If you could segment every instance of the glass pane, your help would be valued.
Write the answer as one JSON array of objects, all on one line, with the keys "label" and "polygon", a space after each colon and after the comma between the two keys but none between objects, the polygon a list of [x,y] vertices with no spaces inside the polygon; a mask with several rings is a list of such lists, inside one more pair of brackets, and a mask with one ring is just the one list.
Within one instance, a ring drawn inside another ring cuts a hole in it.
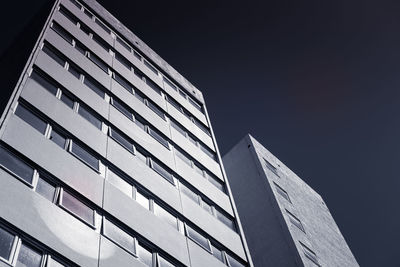
[{"label": "glass pane", "polygon": [[46,46],[45,45],[42,49],[42,51],[52,58],[55,61],[63,67],[64,67],[66,62],[62,57],[51,50]]},{"label": "glass pane", "polygon": [[113,98],[112,97],[112,102],[111,102],[113,106],[117,109],[123,114],[131,120],[133,120],[133,116],[131,112],[117,100]]},{"label": "glass pane", "polygon": [[190,97],[188,97],[189,102],[197,109],[202,112],[203,112],[202,110],[202,106],[199,104],[194,100]]},{"label": "glass pane", "polygon": [[227,226],[233,230],[235,230],[235,225],[233,221],[234,220],[232,220],[223,214],[218,210],[215,210],[217,218],[223,223]]},{"label": "glass pane", "polygon": [[85,13],[91,20],[93,17],[93,16],[85,7],[84,11],[84,15]]},{"label": "glass pane", "polygon": [[85,150],[80,146],[75,143],[71,144],[71,152],[75,155],[80,159],[86,163],[90,166],[97,170],[99,170],[99,160],[91,154]]},{"label": "glass pane", "polygon": [[238,261],[228,254],[227,253],[227,257],[229,264],[230,267],[245,267],[244,265],[239,262]]},{"label": "glass pane", "polygon": [[131,70],[132,65],[131,64],[128,60],[118,53],[116,53],[115,56],[116,60],[117,60],[129,70]]},{"label": "glass pane", "polygon": [[114,130],[112,128],[110,131],[111,137],[112,137],[121,145],[128,150],[133,153],[134,151],[134,149],[132,143],[124,137]]},{"label": "glass pane", "polygon": [[113,241],[130,252],[135,254],[136,253],[135,249],[135,245],[134,238],[124,231],[112,223],[107,220],[104,220],[104,234]]},{"label": "glass pane", "polygon": [[194,168],[196,172],[197,173],[202,176],[203,176],[203,170],[196,164],[194,164]]},{"label": "glass pane", "polygon": [[133,51],[134,56],[138,59],[141,60],[142,58],[142,57],[137,51]]},{"label": "glass pane", "polygon": [[200,145],[200,149],[211,158],[211,159],[216,160],[216,156],[214,152],[210,151],[208,148],[201,144]]},{"label": "glass pane", "polygon": [[73,65],[69,65],[68,71],[75,77],[78,79],[80,79],[81,72],[74,66]]},{"label": "glass pane", "polygon": [[51,140],[62,148],[64,149],[65,148],[66,138],[62,135],[57,132],[53,129],[51,132],[50,139]]},{"label": "glass pane", "polygon": [[143,103],[145,102],[145,97],[142,93],[137,90],[136,89],[134,94],[137,99]]},{"label": "glass pane", "polygon": [[181,111],[181,107],[180,104],[170,97],[168,95],[167,100],[167,101],[179,111]]},{"label": "glass pane", "polygon": [[187,196],[193,200],[194,200],[197,204],[199,200],[198,195],[191,190],[181,183],[180,186],[181,192],[185,194]]},{"label": "glass pane", "polygon": [[53,201],[56,188],[52,185],[50,184],[46,181],[39,177],[36,188],[36,192],[38,193],[47,199],[52,202]]},{"label": "glass pane", "polygon": [[90,89],[101,97],[103,98],[105,97],[105,93],[101,85],[90,77],[89,77],[86,75],[84,79],[84,84],[88,86]]},{"label": "glass pane", "polygon": [[40,267],[41,265],[42,257],[41,253],[38,252],[32,249],[24,244],[22,244],[19,253],[16,265],[16,267]]},{"label": "glass pane", "polygon": [[95,17],[95,22],[105,31],[110,34],[111,34],[111,31],[106,25],[96,18]]},{"label": "glass pane", "polygon": [[131,185],[109,169],[108,168],[107,176],[107,180],[117,188],[121,191],[127,195],[132,198],[132,185]]},{"label": "glass pane", "polygon": [[67,18],[74,24],[76,25],[78,21],[78,19],[69,11],[63,7],[61,5],[60,9],[60,13],[64,15]]},{"label": "glass pane", "polygon": [[301,222],[298,218],[287,210],[285,211],[288,213],[290,222],[302,231],[304,232],[305,231]]},{"label": "glass pane", "polygon": [[41,133],[44,134],[47,126],[47,123],[43,121],[43,120],[39,118],[30,111],[21,105],[18,105],[17,109],[15,112],[15,114],[23,120]]},{"label": "glass pane", "polygon": [[68,96],[63,92],[60,98],[60,100],[64,103],[69,107],[72,109],[73,109],[74,105],[74,100]]},{"label": "glass pane", "polygon": [[180,89],[178,87],[178,91],[181,96],[185,98],[187,97],[185,96],[187,96],[185,92],[184,92]]},{"label": "glass pane", "polygon": [[129,51],[131,51],[131,50],[130,46],[123,41],[120,37],[117,37],[116,39],[123,47]]},{"label": "glass pane", "polygon": [[26,163],[19,159],[8,151],[1,147],[0,148],[0,164],[19,177],[31,184],[32,183],[33,175],[34,171],[32,167],[28,166]]},{"label": "glass pane", "polygon": [[55,85],[51,82],[45,78],[40,74],[35,71],[33,71],[30,77],[36,82],[46,89],[51,93],[54,95],[56,95],[57,91],[57,86]]},{"label": "glass pane", "polygon": [[175,154],[188,165],[191,166],[192,166],[191,164],[191,160],[185,155],[177,148],[175,146]]},{"label": "glass pane", "polygon": [[171,126],[175,129],[181,134],[184,136],[186,136],[186,131],[180,126],[171,120]]},{"label": "glass pane", "polygon": [[92,39],[98,44],[105,50],[108,52],[109,52],[110,48],[107,42],[106,42],[98,36],[97,35],[93,35]]},{"label": "glass pane", "polygon": [[156,203],[154,203],[154,212],[156,216],[157,216],[169,224],[174,228],[177,229],[177,218],[163,208],[161,207]]},{"label": "glass pane", "polygon": [[163,256],[158,255],[159,263],[159,267],[175,267],[175,265],[171,263],[162,257]]},{"label": "glass pane", "polygon": [[167,140],[158,133],[150,128],[149,129],[149,133],[150,135],[164,146],[167,148],[169,148],[169,144]]},{"label": "glass pane", "polygon": [[115,81],[116,81],[124,88],[131,93],[133,93],[133,89],[131,85],[123,78],[118,74],[114,72],[114,77]]},{"label": "glass pane", "polygon": [[89,111],[84,107],[83,106],[79,106],[78,113],[92,124],[99,129],[102,129],[102,122]]},{"label": "glass pane", "polygon": [[282,188],[278,185],[274,183],[278,193],[284,198],[290,202],[290,199],[288,193]]},{"label": "glass pane", "polygon": [[188,138],[190,142],[196,146],[197,146],[197,141],[196,140],[192,135],[188,134]]},{"label": "glass pane", "polygon": [[148,105],[150,109],[160,117],[163,119],[165,119],[164,111],[162,109],[150,102],[148,102]]},{"label": "glass pane", "polygon": [[158,73],[157,69],[153,66],[146,60],[144,60],[144,65],[146,66],[153,72],[157,75],[158,75]]},{"label": "glass pane", "polygon": [[223,183],[221,183],[223,182],[217,179],[219,178],[215,178],[209,174],[210,173],[205,172],[206,178],[207,176],[208,181],[221,191],[224,192],[225,192]]},{"label": "glass pane", "polygon": [[92,53],[91,54],[90,52],[89,57],[93,63],[94,63],[101,69],[108,74],[109,69],[108,68],[108,67],[102,60]]},{"label": "glass pane", "polygon": [[149,199],[138,191],[136,191],[136,201],[141,205],[148,210],[149,210]]},{"label": "glass pane", "polygon": [[161,90],[159,86],[149,78],[146,77],[146,84],[150,87],[156,92],[161,95]]},{"label": "glass pane", "polygon": [[196,125],[204,132],[208,135],[211,136],[211,134],[208,128],[198,121],[196,120],[194,120],[195,125]]},{"label": "glass pane", "polygon": [[177,87],[170,81],[164,77],[163,76],[164,85],[168,85],[170,87],[174,90],[176,91],[177,89]]},{"label": "glass pane", "polygon": [[87,54],[86,53],[86,49],[87,50],[81,43],[75,42],[75,49],[83,55]]},{"label": "glass pane", "polygon": [[137,117],[135,117],[135,123],[141,130],[145,131],[145,124]]},{"label": "glass pane", "polygon": [[80,24],[80,28],[85,34],[90,35],[91,31],[87,26],[81,23]]},{"label": "glass pane", "polygon": [[223,258],[223,254],[221,250],[213,245],[214,244],[211,244],[213,256],[215,257],[222,262],[224,262]]},{"label": "glass pane", "polygon": [[188,237],[190,238],[197,243],[206,249],[210,251],[211,251],[210,247],[209,246],[208,239],[203,236],[196,231],[192,229],[192,228],[187,225],[186,224],[186,229]]},{"label": "glass pane", "polygon": [[58,33],[61,37],[71,44],[72,44],[73,38],[70,34],[66,31],[58,24],[53,22],[52,26],[51,27],[54,31]]},{"label": "glass pane", "polygon": [[172,183],[174,183],[174,181],[172,175],[160,165],[154,161],[152,161],[152,166],[153,170],[154,170],[163,177],[167,180]]},{"label": "glass pane", "polygon": [[147,165],[147,157],[140,149],[136,148],[135,154],[138,158],[139,159],[144,163]]},{"label": "glass pane", "polygon": [[7,231],[3,229],[0,228],[0,257],[6,260],[9,260],[10,255],[14,239],[15,236]]},{"label": "glass pane", "polygon": [[202,205],[203,209],[207,211],[208,213],[212,214],[212,209],[211,205],[210,205],[204,201],[202,201]]},{"label": "glass pane", "polygon": [[86,222],[92,225],[94,225],[94,210],[89,207],[65,191],[63,191],[62,196],[61,205],[68,210],[82,219]]},{"label": "glass pane", "polygon": [[137,251],[139,259],[143,263],[148,266],[152,266],[152,252],[145,248],[144,248],[139,242]]}]

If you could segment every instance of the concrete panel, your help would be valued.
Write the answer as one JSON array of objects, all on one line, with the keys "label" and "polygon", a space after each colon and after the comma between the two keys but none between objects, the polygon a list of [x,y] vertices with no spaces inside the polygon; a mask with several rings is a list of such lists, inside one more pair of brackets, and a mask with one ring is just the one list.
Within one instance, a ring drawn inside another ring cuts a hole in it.
[{"label": "concrete panel", "polygon": [[86,197],[101,208],[102,203],[103,181],[102,177],[71,154],[64,150],[54,143],[46,138],[40,133],[16,116],[12,115],[9,120],[4,133],[1,138],[5,142],[65,183]]},{"label": "concrete panel", "polygon": [[161,161],[167,166],[173,170],[175,169],[174,161],[173,156],[173,152],[165,147],[155,139],[136,125],[135,123],[130,120],[115,108],[111,105],[110,108],[109,121],[133,140]]},{"label": "concrete panel", "polygon": [[175,157],[176,164],[177,168],[177,173],[181,175],[188,183],[192,185],[197,189],[229,214],[233,216],[233,212],[231,204],[229,198],[226,194],[222,192],[205,179],[204,177],[194,171],[194,170],[178,157]]},{"label": "concrete panel", "polygon": [[114,42],[114,40],[111,35],[107,33],[98,25],[68,0],[62,0],[61,3],[69,10],[81,21],[85,24],[104,40],[111,46],[113,46]]},{"label": "concrete panel", "polygon": [[108,119],[109,104],[103,99],[71,74],[55,62],[46,54],[40,51],[36,60],[35,64],[42,70],[59,83],[78,98],[82,100],[87,105],[91,107],[95,111],[103,117]]},{"label": "concrete panel", "polygon": [[207,233],[211,236],[216,240],[239,256],[244,260],[246,260],[245,253],[242,244],[240,236],[225,225],[216,218],[210,214],[201,207],[196,203],[185,195],[182,194],[181,199],[182,199],[183,213],[185,217],[195,224],[201,229]]},{"label": "concrete panel", "polygon": [[167,106],[168,114],[172,117],[188,130],[205,144],[209,147],[213,149],[214,145],[211,136],[210,136],[205,133],[199,128],[191,121],[179,111],[177,109],[167,102]]},{"label": "concrete panel", "polygon": [[209,252],[204,249],[188,238],[187,238],[189,253],[190,253],[190,257],[191,267],[205,267],[203,266],[212,267],[226,267],[226,265],[217,259]]},{"label": "concrete panel", "polygon": [[112,266],[125,267],[146,267],[146,265],[142,263],[134,256],[103,236],[100,236],[100,252],[99,267],[108,267]]},{"label": "concrete panel", "polygon": [[[56,122],[102,156],[106,158],[106,145],[107,137],[104,133],[66,105],[33,80],[28,79],[24,89],[21,94],[21,97],[30,103],[51,119]],[[86,129],[83,132],[82,129]]]},{"label": "concrete panel", "polygon": [[69,61],[74,63],[82,69],[98,82],[102,85],[109,90],[110,89],[111,77],[102,70],[94,63],[89,59],[83,55],[77,50],[73,47],[60,36],[53,31],[48,31],[45,37],[46,40],[64,54],[69,60]]},{"label": "concrete panel", "polygon": [[166,121],[161,118],[142,102],[116,82],[113,80],[111,84],[111,89],[114,94],[125,102],[129,106],[141,116],[151,123],[152,125],[169,138],[170,138],[170,134],[169,127]]},{"label": "concrete panel", "polygon": [[178,189],[138,159],[132,154],[112,139],[108,137],[107,159],[112,163],[123,171],[148,190],[159,197],[160,199],[179,212],[182,212],[179,193]]},{"label": "concrete panel", "polygon": [[35,192],[29,187],[0,168],[0,217],[12,224],[22,231],[27,233],[35,239],[51,248],[77,264],[81,266],[97,266],[99,245],[99,234],[82,222]]},{"label": "concrete panel", "polygon": [[[203,153],[199,148],[189,141],[189,139],[184,136],[180,133],[173,127],[171,125],[170,130],[171,128],[171,134],[172,140],[176,143],[182,148],[186,151],[190,151],[190,148],[196,148],[200,151],[199,152]],[[215,147],[211,147],[210,149],[215,152],[217,152],[216,151]]]},{"label": "concrete panel", "polygon": [[151,88],[143,81],[134,74],[133,71],[128,70],[128,69],[117,60],[114,57],[113,66],[114,70],[121,75],[135,87],[138,89],[145,95],[160,107],[165,110],[166,110],[166,103],[165,99]]},{"label": "concrete panel", "polygon": [[[184,264],[189,265],[189,256],[186,244],[186,238],[175,229],[155,216],[154,214],[144,208],[134,200],[130,198],[108,183],[105,184],[104,199],[104,209],[109,213],[115,217],[135,231],[139,233],[148,240]],[[127,205],[121,205],[121,203],[125,203]]]},{"label": "concrete panel", "polygon": [[[54,16],[53,20],[57,22],[59,24],[77,40],[85,46],[92,52],[94,53],[106,63],[110,66],[112,65],[112,57],[110,53],[108,52],[101,46],[82,31],[62,14],[58,11]],[[51,31],[53,30],[49,30],[49,32]],[[111,45],[110,48],[112,47]]]}]

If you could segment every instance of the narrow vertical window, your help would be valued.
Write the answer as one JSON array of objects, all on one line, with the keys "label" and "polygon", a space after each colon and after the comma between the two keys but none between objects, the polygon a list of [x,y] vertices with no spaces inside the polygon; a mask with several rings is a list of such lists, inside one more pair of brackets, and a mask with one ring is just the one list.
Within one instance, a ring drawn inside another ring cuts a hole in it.
[{"label": "narrow vertical window", "polygon": [[0,229],[0,257],[6,261],[9,261],[10,259],[12,249],[15,237],[14,235],[5,230],[1,228]]},{"label": "narrow vertical window", "polygon": [[36,187],[36,189],[35,191],[45,198],[52,202],[53,202],[56,189],[53,185],[49,183],[45,180],[43,178],[39,177]]}]

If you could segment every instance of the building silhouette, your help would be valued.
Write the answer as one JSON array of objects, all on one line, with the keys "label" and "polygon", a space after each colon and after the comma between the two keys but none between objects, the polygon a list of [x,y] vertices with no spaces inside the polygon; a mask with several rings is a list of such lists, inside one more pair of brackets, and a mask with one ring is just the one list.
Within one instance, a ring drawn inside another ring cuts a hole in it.
[{"label": "building silhouette", "polygon": [[226,178],[202,94],[135,35],[95,1],[57,0],[51,11],[7,105],[0,122],[0,266],[191,266],[195,267],[212,266],[252,266],[247,247]]},{"label": "building silhouette", "polygon": [[242,224],[254,266],[283,266],[287,267],[294,266],[335,266],[342,267],[359,266],[337,226],[321,196],[310,187],[256,140],[252,136],[248,135],[238,143],[222,158]]}]

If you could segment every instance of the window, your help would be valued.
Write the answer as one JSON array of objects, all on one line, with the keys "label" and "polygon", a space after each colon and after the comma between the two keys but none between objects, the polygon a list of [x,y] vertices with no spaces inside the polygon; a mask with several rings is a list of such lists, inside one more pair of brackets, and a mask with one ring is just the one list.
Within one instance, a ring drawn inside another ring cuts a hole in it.
[{"label": "window", "polygon": [[303,251],[306,257],[309,259],[318,266],[320,266],[319,261],[318,263],[318,259],[315,253],[304,244],[301,242],[299,243],[302,245]]},{"label": "window", "polygon": [[49,140],[50,139],[51,140],[62,148],[65,149],[66,141],[67,140],[66,137],[56,131],[57,130],[52,129]]},{"label": "window", "polygon": [[71,147],[70,149],[71,153],[84,162],[88,165],[93,168],[97,171],[99,171],[99,165],[100,161],[95,157],[84,149],[79,145],[75,143],[71,142]]},{"label": "window", "polygon": [[110,47],[108,43],[98,36],[94,34],[92,38],[95,42],[101,46],[104,50],[108,52],[110,51]]},{"label": "window", "polygon": [[197,109],[202,112],[203,112],[202,107],[203,106],[199,104],[194,100],[190,97],[188,97],[189,103],[190,103]]},{"label": "window", "polygon": [[216,209],[215,208],[216,216],[218,219],[219,220],[231,229],[235,231],[235,224],[233,220],[229,218],[218,210]]},{"label": "window", "polygon": [[119,37],[116,38],[116,39],[118,42],[119,43],[126,49],[130,52],[131,52],[131,49],[129,45],[124,42],[126,41],[124,41]]},{"label": "window", "polygon": [[186,136],[186,131],[180,126],[173,121],[171,119],[171,126],[178,131],[178,132],[184,136]]},{"label": "window", "polygon": [[111,137],[115,140],[121,145],[125,148],[132,153],[134,153],[134,147],[132,143],[116,131],[114,129],[110,128],[110,133]]},{"label": "window", "polygon": [[102,22],[98,19],[96,17],[95,20],[96,24],[97,24],[105,31],[109,34],[111,34],[111,30]]},{"label": "window", "polygon": [[288,194],[284,189],[274,182],[275,187],[280,196],[281,196],[291,203],[291,201]]},{"label": "window", "polygon": [[89,59],[94,63],[101,69],[106,73],[109,74],[109,70],[107,65],[98,57],[92,53],[89,53],[88,56]]},{"label": "window", "polygon": [[123,77],[118,74],[114,72],[113,74],[114,76],[114,80],[118,82],[121,86],[127,90],[128,92],[133,93],[133,88]]},{"label": "window", "polygon": [[78,113],[93,125],[99,129],[101,130],[102,128],[102,122],[89,111],[84,107],[83,106],[79,106]]},{"label": "window", "polygon": [[72,109],[74,108],[74,100],[63,92],[62,93],[62,94],[60,98],[61,101],[65,104]]},{"label": "window", "polygon": [[160,206],[156,203],[155,202],[153,206],[154,208],[154,214],[169,224],[176,229],[177,229],[177,218]]},{"label": "window", "polygon": [[2,166],[26,182],[30,184],[32,184],[34,172],[34,169],[18,158],[7,150],[2,147],[0,147],[0,165]]},{"label": "window", "polygon": [[81,76],[81,72],[78,68],[73,65],[69,65],[68,70],[73,76],[79,80]]},{"label": "window", "polygon": [[132,198],[132,185],[131,185],[114,172],[109,169],[108,168],[107,175],[107,180],[113,185],[121,191],[127,195]]},{"label": "window", "polygon": [[91,20],[93,18],[93,14],[92,14],[86,9],[83,10],[84,14],[86,14]]},{"label": "window", "polygon": [[10,259],[11,253],[13,246],[15,238],[15,235],[12,234],[5,230],[1,228],[0,229],[0,257],[7,261],[11,260]]},{"label": "window", "polygon": [[94,219],[95,211],[77,199],[69,193],[65,191],[62,191],[60,199],[60,205],[68,211],[90,225],[93,226],[95,225]]},{"label": "window", "polygon": [[22,243],[21,247],[20,248],[18,257],[16,265],[16,267],[40,267],[42,262],[42,255],[41,253]]},{"label": "window", "polygon": [[136,255],[135,239],[127,233],[106,219],[104,219],[104,224],[103,231],[106,237],[107,237],[118,245],[126,250],[131,253]]},{"label": "window", "polygon": [[55,85],[47,79],[45,78],[35,70],[31,73],[31,79],[32,79],[48,91],[54,95],[56,95],[57,91],[57,86]]},{"label": "window", "polygon": [[42,51],[52,58],[55,61],[63,67],[64,67],[66,62],[61,56],[56,53],[51,49],[47,46],[43,46]]},{"label": "window", "polygon": [[146,66],[153,72],[157,75],[158,75],[158,70],[153,66],[146,60],[143,60],[145,66]]},{"label": "window", "polygon": [[53,22],[51,26],[52,29],[56,32],[64,39],[71,44],[73,43],[73,37],[58,24],[54,22]]},{"label": "window", "polygon": [[138,191],[136,191],[136,201],[142,206],[146,209],[149,210],[150,208],[150,200],[148,198]]},{"label": "window", "polygon": [[48,259],[48,265],[46,266],[51,267],[65,267],[67,266],[63,264],[51,257],[49,258]]},{"label": "window", "polygon": [[213,214],[212,207],[211,205],[210,205],[206,202],[202,200],[202,205],[203,209],[207,211],[208,213]]},{"label": "window", "polygon": [[47,123],[45,122],[23,106],[19,103],[15,112],[15,114],[23,120],[41,133],[44,134],[46,130],[47,126]]},{"label": "window", "polygon": [[152,266],[153,266],[152,262],[153,262],[152,256],[153,256],[149,249],[145,248],[139,241],[138,246],[137,253],[140,261],[146,265],[151,267]]},{"label": "window", "polygon": [[277,168],[275,167],[268,161],[264,158],[263,158],[267,168],[272,172],[279,177],[279,175],[277,171]]},{"label": "window", "polygon": [[129,70],[133,69],[132,68],[132,64],[124,57],[118,53],[115,53],[115,56],[116,60],[117,60]]},{"label": "window", "polygon": [[163,77],[164,85],[168,85],[170,87],[174,90],[175,90],[176,92],[177,88],[172,82],[167,79],[168,78]]},{"label": "window", "polygon": [[211,252],[211,250],[208,239],[203,236],[193,229],[187,225],[186,226],[186,232],[188,237],[201,246],[207,250]]},{"label": "window", "polygon": [[144,122],[142,122],[140,118],[136,117],[135,118],[135,123],[141,130],[146,131],[146,124],[145,126]]},{"label": "window", "polygon": [[211,136],[211,134],[209,130],[209,129],[196,119],[194,119],[194,121],[195,125],[196,125],[205,133],[210,136]]},{"label": "window", "polygon": [[158,266],[161,267],[175,267],[175,265],[171,263],[162,257],[163,256],[158,255],[158,262],[159,262]]},{"label": "window", "polygon": [[232,257],[231,255],[227,254],[226,253],[227,257],[227,260],[229,264],[228,266],[233,267],[245,267],[245,265],[244,265]]},{"label": "window", "polygon": [[222,182],[223,181],[217,180],[219,179],[212,176],[206,171],[205,174],[209,182],[212,184],[221,191],[224,192],[225,192],[224,186]]},{"label": "window", "polygon": [[139,157],[137,158],[140,159],[143,163],[147,164],[147,157],[145,153],[146,152],[144,152],[139,148],[136,147],[135,152],[135,156]]},{"label": "window", "polygon": [[175,154],[188,165],[191,166],[191,160],[178,149],[175,146]]},{"label": "window", "polygon": [[224,262],[224,256],[222,251],[220,251],[222,250],[216,247],[212,244],[211,243],[212,253],[214,257],[215,257],[222,262]]},{"label": "window", "polygon": [[62,6],[60,6],[60,10],[59,8],[60,13],[64,15],[67,18],[74,24],[77,25],[78,21],[78,20],[72,13]]},{"label": "window", "polygon": [[52,185],[45,180],[41,177],[39,177],[38,180],[35,191],[45,198],[52,202],[54,201],[54,197],[56,190],[55,186]]},{"label": "window", "polygon": [[160,95],[161,95],[161,90],[159,86],[153,81],[149,78],[146,77],[146,84],[151,88],[157,93]]},{"label": "window", "polygon": [[147,104],[148,102],[148,107],[155,113],[160,117],[165,120],[165,115],[163,111],[164,110],[162,110],[151,102],[148,101]]},{"label": "window", "polygon": [[305,230],[300,220],[293,214],[287,210],[286,211],[289,217],[290,222],[302,231],[305,232]]},{"label": "window", "polygon": [[86,75],[84,80],[84,84],[86,85],[93,91],[101,97],[103,98],[105,97],[105,93],[104,90],[100,84],[92,78]]},{"label": "window", "polygon": [[123,105],[117,100],[113,98],[111,100],[111,104],[123,114],[131,120],[133,120],[133,114]]},{"label": "window", "polygon": [[164,146],[169,149],[169,142],[157,132],[149,127],[148,128],[148,133],[155,139]]},{"label": "window", "polygon": [[153,170],[154,170],[163,177],[171,183],[174,184],[174,180],[172,175],[160,165],[156,162],[153,159],[151,162],[151,166]]},{"label": "window", "polygon": [[190,198],[197,203],[199,203],[199,196],[191,190],[181,183],[180,184],[180,188],[182,193],[183,193],[188,197]]}]

